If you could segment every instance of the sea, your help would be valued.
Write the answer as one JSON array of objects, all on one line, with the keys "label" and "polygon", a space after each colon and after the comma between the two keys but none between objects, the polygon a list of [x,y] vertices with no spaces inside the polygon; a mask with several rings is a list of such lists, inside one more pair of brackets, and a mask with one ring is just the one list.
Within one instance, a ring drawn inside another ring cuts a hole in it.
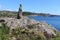
[{"label": "sea", "polygon": [[56,28],[56,29],[60,31],[60,16],[55,16],[51,17],[41,16],[27,16],[30,18],[40,22],[40,21],[44,21]]}]

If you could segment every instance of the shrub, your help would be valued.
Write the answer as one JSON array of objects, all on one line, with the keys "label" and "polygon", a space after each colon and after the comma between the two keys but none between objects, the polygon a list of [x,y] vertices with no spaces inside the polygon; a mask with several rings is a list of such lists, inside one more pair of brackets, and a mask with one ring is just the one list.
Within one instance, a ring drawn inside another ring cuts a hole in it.
[{"label": "shrub", "polygon": [[31,29],[34,27],[32,25],[28,25],[28,28]]}]

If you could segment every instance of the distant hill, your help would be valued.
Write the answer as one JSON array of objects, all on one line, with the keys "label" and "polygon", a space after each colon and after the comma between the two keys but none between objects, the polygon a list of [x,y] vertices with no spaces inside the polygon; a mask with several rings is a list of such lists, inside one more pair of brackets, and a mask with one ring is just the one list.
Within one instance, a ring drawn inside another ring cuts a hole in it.
[{"label": "distant hill", "polygon": [[[16,17],[18,12],[16,11],[0,11],[0,17]],[[24,17],[25,16],[33,15],[44,16],[48,16],[46,17],[50,16],[49,17],[57,16],[59,15],[54,15],[42,13],[38,13],[28,12],[23,12]]]}]

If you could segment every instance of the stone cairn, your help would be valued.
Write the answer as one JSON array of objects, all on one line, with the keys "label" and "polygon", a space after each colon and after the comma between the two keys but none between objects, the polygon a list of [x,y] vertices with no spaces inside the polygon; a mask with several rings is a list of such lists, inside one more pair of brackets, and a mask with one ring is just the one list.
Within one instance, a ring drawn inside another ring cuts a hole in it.
[{"label": "stone cairn", "polygon": [[17,18],[18,19],[22,18],[22,5],[21,3],[18,11]]}]

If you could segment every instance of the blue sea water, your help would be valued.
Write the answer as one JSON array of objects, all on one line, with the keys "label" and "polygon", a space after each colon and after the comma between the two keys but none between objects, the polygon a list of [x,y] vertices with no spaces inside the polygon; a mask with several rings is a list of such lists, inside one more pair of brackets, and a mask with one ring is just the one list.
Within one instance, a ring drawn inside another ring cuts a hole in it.
[{"label": "blue sea water", "polygon": [[41,16],[29,16],[29,18],[34,19],[38,21],[45,21],[49,24],[53,26],[58,30],[60,31],[60,16],[49,17]]}]

